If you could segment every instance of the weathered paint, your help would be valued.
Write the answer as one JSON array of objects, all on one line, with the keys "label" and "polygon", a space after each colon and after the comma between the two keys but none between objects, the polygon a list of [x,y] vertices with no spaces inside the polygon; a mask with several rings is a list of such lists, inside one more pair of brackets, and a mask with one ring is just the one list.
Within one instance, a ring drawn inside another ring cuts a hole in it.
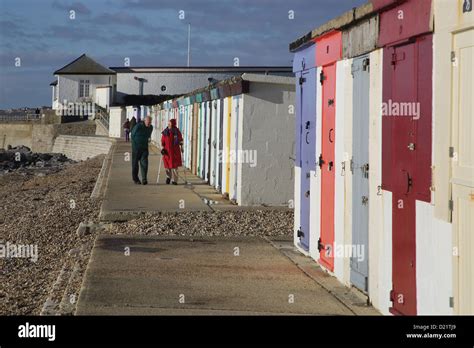
[{"label": "weathered paint", "polygon": [[260,78],[243,76],[250,79],[250,92],[240,95],[238,130],[238,150],[242,152],[237,168],[237,203],[244,206],[265,204],[277,206],[288,206],[290,199],[293,200],[293,156],[295,144],[292,128],[294,124],[295,114],[291,112],[289,106],[295,104],[295,94],[294,79],[277,77],[279,81],[271,82],[273,78],[268,76]]},{"label": "weathered paint", "polygon": [[451,212],[449,208],[449,201],[451,197],[451,166],[452,160],[449,156],[449,148],[451,144],[451,117],[446,117],[452,113],[452,83],[446,83],[452,80],[452,76],[456,69],[454,63],[459,60],[459,53],[452,58],[450,53],[453,49],[454,45],[453,41],[457,32],[461,32],[474,27],[474,11],[462,13],[463,0],[448,1],[444,0],[435,0],[434,5],[434,14],[443,13],[434,17],[436,31],[433,39],[434,53],[433,120],[433,191],[434,210],[436,218],[451,222]]},{"label": "weathered paint", "polygon": [[330,271],[334,271],[334,255],[333,251],[334,243],[334,213],[335,205],[334,201],[335,189],[335,158],[336,124],[335,120],[336,98],[336,61],[341,58],[342,51],[341,32],[333,32],[317,39],[316,46],[316,61],[318,66],[322,66],[320,81],[322,85],[322,126],[321,130],[322,146],[322,150],[319,163],[321,171],[321,183],[322,187],[321,194],[321,199],[325,202],[321,206],[321,225],[320,248],[320,257],[319,262]]},{"label": "weathered paint", "polygon": [[369,190],[369,139],[369,80],[370,60],[367,55],[353,59],[352,72],[354,86],[353,105],[353,127],[352,150],[352,159],[350,163],[350,167],[353,179],[352,184],[352,244],[364,251],[363,259],[356,255],[351,258],[351,283],[363,291],[368,292],[368,255],[369,251],[368,238]]},{"label": "weathered paint", "polygon": [[230,191],[230,161],[231,139],[231,131],[232,117],[231,119],[232,111],[232,97],[228,96],[230,97],[227,97],[227,118],[226,141],[226,176],[225,189],[224,193],[229,193]]},{"label": "weathered paint", "polygon": [[[415,199],[430,201],[431,171],[431,110],[432,34],[417,38],[413,43],[385,48],[384,57],[384,82],[383,100],[387,107],[383,119],[383,167],[382,178],[384,188],[391,190],[393,194],[393,290],[391,297],[393,303],[392,312],[399,314],[416,314],[416,232]],[[412,112],[402,115],[391,108],[390,104],[401,107],[405,103],[419,108],[418,112]]]},{"label": "weathered paint", "polygon": [[209,184],[210,180],[210,176],[211,156],[211,140],[212,118],[212,112],[211,101],[207,101],[205,104],[206,110],[206,129],[205,142],[206,142],[205,146],[206,150],[205,165],[205,173],[204,177],[205,179]]},{"label": "weathered paint", "polygon": [[194,103],[193,106],[192,122],[193,122],[192,143],[192,173],[195,174],[197,173],[198,145],[198,103]]},{"label": "weathered paint", "polygon": [[453,35],[453,49],[456,59],[452,67],[452,96],[453,104],[451,116],[451,144],[454,153],[451,165],[451,174],[453,209],[453,225],[454,239],[453,243],[454,257],[454,311],[459,314],[474,314],[474,238],[473,234],[474,218],[474,141],[472,137],[474,133],[474,103],[473,99],[474,79],[474,28],[471,28]]},{"label": "weathered paint", "polygon": [[218,147],[218,154],[217,158],[218,166],[218,172],[217,189],[220,191],[222,187],[223,169],[223,153],[224,121],[224,100],[223,98],[218,100],[219,110],[219,125],[218,129],[219,134]]},{"label": "weathered paint", "polygon": [[422,201],[416,201],[416,249],[417,315],[448,315],[453,313],[453,309],[450,306],[450,299],[453,295],[453,285],[451,281],[453,275],[452,266],[452,231],[451,224],[434,218],[433,205]]},{"label": "weathered paint", "polygon": [[[310,248],[309,252],[311,257],[315,260],[318,261],[320,257],[320,253],[317,242],[320,238],[321,234],[321,203],[322,205],[321,196],[321,168],[316,164],[315,170],[310,172],[311,173],[310,184],[310,191],[313,193],[310,197],[310,205],[311,209],[310,218],[310,240],[315,241],[314,243],[310,243]],[[316,123],[315,160],[318,160],[317,156],[322,153],[322,142],[321,138],[322,120],[322,86],[318,81],[316,84]],[[322,67],[318,67],[316,71],[316,77],[319,77],[322,71]]]},{"label": "weathered paint", "polygon": [[[336,63],[336,94],[337,106],[335,110],[335,128],[337,131],[337,136],[334,141],[334,243],[333,247],[334,253],[334,275],[344,284],[350,286],[350,257],[344,252],[340,252],[347,246],[351,244],[351,239],[350,231],[346,228],[345,213],[347,193],[345,183],[345,171],[347,154],[345,146],[346,140],[346,127],[347,125],[345,121],[347,116],[352,116],[352,89],[351,66],[350,60],[341,60]],[[325,205],[325,202],[320,203]]]},{"label": "weathered paint", "polygon": [[[216,176],[216,169],[215,165],[216,161],[216,148],[217,132],[218,126],[216,117],[217,115],[217,101],[212,99],[211,106],[211,123],[210,146],[210,163],[209,178],[209,182],[211,186],[215,186]],[[216,93],[211,90],[211,98]]]},{"label": "weathered paint", "polygon": [[392,285],[392,203],[392,197],[391,192],[381,190],[382,156],[382,118],[380,105],[382,105],[382,83],[383,49],[379,49],[369,54],[370,61],[369,112],[369,208],[369,243],[371,247],[368,254],[369,266],[369,294],[371,303],[384,314],[389,314],[390,301],[389,296]]},{"label": "weathered paint", "polygon": [[295,232],[298,238],[297,245],[307,251],[310,249],[310,229],[311,189],[310,185],[311,177],[311,171],[315,172],[316,164],[316,99],[316,59],[315,54],[317,45],[313,45],[295,53],[293,64],[293,70],[296,76],[296,116],[295,120],[296,158],[295,165],[300,168],[299,177],[295,178],[299,191],[298,196],[300,200],[298,203],[298,209],[294,211],[298,216],[299,224],[296,228]]},{"label": "weathered paint", "polygon": [[242,101],[242,95],[232,97],[232,103],[233,107],[232,114],[231,137],[231,149],[232,153],[231,170],[230,179],[231,177],[229,196],[230,199],[236,202],[238,201],[238,183],[239,163],[241,159],[239,157],[239,150],[241,150],[241,143],[239,143],[239,123],[241,119],[241,115],[242,109],[241,105]]},{"label": "weathered paint", "polygon": [[370,52],[377,48],[379,28],[379,16],[377,14],[352,27],[342,32],[342,56],[345,58],[351,58]]},{"label": "weathered paint", "polygon": [[432,32],[433,28],[433,23],[432,0],[406,0],[390,10],[381,12],[380,15],[380,27],[378,44],[380,47],[402,41],[426,33]]}]

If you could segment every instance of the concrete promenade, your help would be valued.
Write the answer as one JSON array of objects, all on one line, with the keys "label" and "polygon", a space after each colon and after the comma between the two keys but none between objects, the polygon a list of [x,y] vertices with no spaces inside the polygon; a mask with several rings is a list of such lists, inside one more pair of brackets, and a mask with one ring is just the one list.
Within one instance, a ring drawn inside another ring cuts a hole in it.
[{"label": "concrete promenade", "polygon": [[[105,192],[100,217],[104,221],[121,221],[128,220],[146,212],[164,212],[195,211],[226,209],[239,209],[239,207],[230,203],[201,179],[183,168],[179,168],[179,185],[165,185],[166,174],[162,163],[159,181],[157,185],[158,166],[161,160],[161,155],[155,146],[150,146],[148,177],[148,185],[135,185],[132,180],[131,173],[131,145],[122,141],[118,141],[112,150],[110,169],[105,185]],[[213,202],[212,207],[207,202]],[[189,184],[185,186],[185,179]]]},{"label": "concrete promenade", "polygon": [[[258,315],[291,314],[302,315],[368,315],[379,314],[370,306],[366,306],[366,297],[355,290],[347,288],[325,272],[311,259],[296,251],[291,238],[225,237],[199,237],[120,235],[100,235],[95,242],[83,282],[77,305],[77,315]],[[166,185],[163,167],[157,184],[158,163],[161,158],[156,148],[151,148],[149,162],[148,185],[135,185],[131,178],[131,145],[119,140],[114,145],[108,159],[101,190],[103,199],[100,216],[105,223],[117,223],[139,217],[145,212],[162,212],[211,211],[233,209],[257,209],[239,207],[230,203],[199,178],[180,168],[180,185]],[[185,176],[190,185],[184,185]],[[207,204],[210,199],[216,204]]]}]

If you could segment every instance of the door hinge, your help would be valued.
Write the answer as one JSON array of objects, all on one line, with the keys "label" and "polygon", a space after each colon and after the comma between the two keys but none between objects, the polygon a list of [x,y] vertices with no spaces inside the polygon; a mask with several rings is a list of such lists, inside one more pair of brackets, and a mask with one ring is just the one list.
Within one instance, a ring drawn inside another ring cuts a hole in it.
[{"label": "door hinge", "polygon": [[454,207],[454,203],[452,199],[451,198],[448,202],[448,206],[450,211],[453,211]]},{"label": "door hinge", "polygon": [[451,62],[454,63],[456,62],[456,55],[455,51],[451,51]]},{"label": "door hinge", "polygon": [[365,58],[363,61],[363,71],[367,71],[369,66],[370,66],[370,60],[369,58]]},{"label": "door hinge", "polygon": [[326,81],[326,76],[325,76],[323,71],[321,71],[320,76],[320,83],[323,84],[324,82],[325,79]]},{"label": "door hinge", "polygon": [[449,306],[450,308],[454,308],[454,299],[453,297],[449,297]]},{"label": "door hinge", "polygon": [[393,289],[391,291],[390,289],[389,296],[389,300],[392,302],[394,302],[394,297],[395,293]]},{"label": "door hinge", "polygon": [[450,146],[452,147],[449,147],[449,156],[450,158],[454,158],[454,147]]}]

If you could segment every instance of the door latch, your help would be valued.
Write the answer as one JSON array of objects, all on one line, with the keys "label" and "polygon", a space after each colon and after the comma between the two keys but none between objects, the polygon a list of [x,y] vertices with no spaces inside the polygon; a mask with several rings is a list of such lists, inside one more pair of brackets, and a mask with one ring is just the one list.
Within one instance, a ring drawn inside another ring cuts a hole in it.
[{"label": "door latch", "polygon": [[364,178],[368,178],[369,174],[369,163],[367,163],[362,166],[361,167],[361,168]]},{"label": "door latch", "polygon": [[323,71],[321,71],[320,76],[320,83],[323,84],[324,82],[325,79],[326,81],[326,76],[325,76]]},{"label": "door latch", "polygon": [[407,192],[405,193],[409,193],[410,189],[413,184],[413,181],[408,172],[408,171],[406,172],[407,176]]},{"label": "door latch", "polygon": [[330,106],[334,104],[334,99],[328,99],[328,106]]},{"label": "door latch", "polygon": [[328,164],[328,170],[331,171],[334,164],[333,165],[333,161],[330,161]]},{"label": "door latch", "polygon": [[321,170],[322,168],[322,167],[325,162],[322,157],[322,154],[320,154],[318,162],[318,166],[319,166]]},{"label": "door latch", "polygon": [[320,251],[325,250],[325,247],[323,243],[322,245],[321,238],[319,238],[318,241],[318,247],[317,247],[319,252],[322,252]]},{"label": "door latch", "polygon": [[299,84],[302,85],[305,81],[306,83],[306,78],[302,77],[300,77],[299,80]]},{"label": "door latch", "polygon": [[367,205],[369,198],[366,196],[362,196],[362,203],[363,205]]},{"label": "door latch", "polygon": [[310,190],[309,190],[305,192],[305,196],[307,199],[310,195]]},{"label": "door latch", "polygon": [[415,143],[409,143],[407,147],[410,151],[414,151],[415,149]]},{"label": "door latch", "polygon": [[310,125],[310,121],[306,121],[305,125],[305,129],[309,129]]},{"label": "door latch", "polygon": [[301,238],[304,237],[304,234],[302,230],[301,231],[301,226],[299,230],[298,228],[297,234],[297,237]]}]

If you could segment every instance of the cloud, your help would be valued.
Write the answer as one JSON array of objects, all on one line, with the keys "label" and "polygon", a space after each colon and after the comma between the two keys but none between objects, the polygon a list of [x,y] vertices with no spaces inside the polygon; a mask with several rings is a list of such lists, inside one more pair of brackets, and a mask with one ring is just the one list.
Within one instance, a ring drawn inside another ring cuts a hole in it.
[{"label": "cloud", "polygon": [[52,4],[52,8],[59,10],[69,11],[74,10],[76,13],[81,14],[87,15],[91,14],[91,11],[87,6],[80,2],[75,2],[68,4],[54,0]]}]

